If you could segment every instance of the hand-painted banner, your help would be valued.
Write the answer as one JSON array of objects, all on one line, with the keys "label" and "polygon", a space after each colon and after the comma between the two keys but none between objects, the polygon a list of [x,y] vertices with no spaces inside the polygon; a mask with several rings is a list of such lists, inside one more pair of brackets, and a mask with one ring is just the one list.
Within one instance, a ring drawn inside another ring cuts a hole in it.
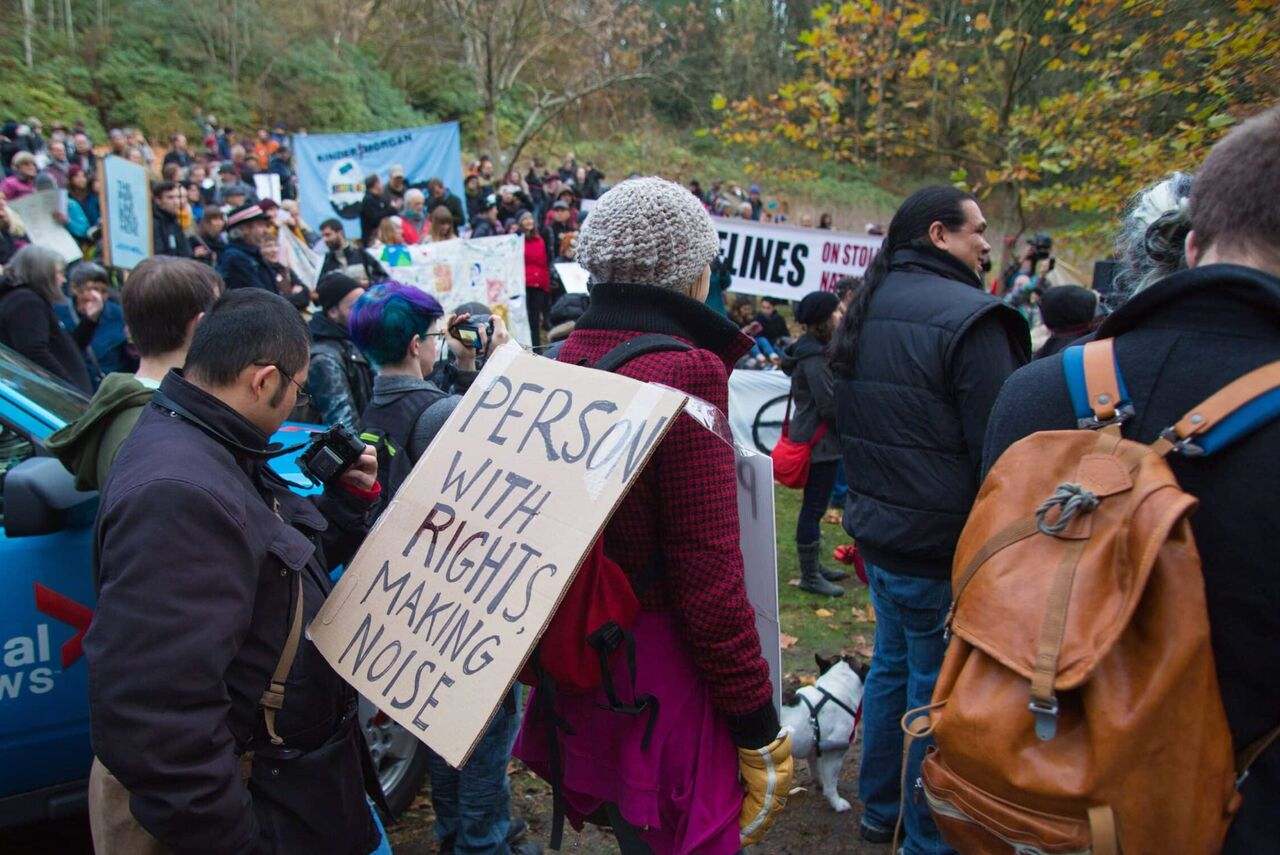
[{"label": "hand-painted banner", "polygon": [[464,193],[458,123],[451,122],[431,126],[374,132],[325,135],[298,135],[293,138],[299,185],[299,203],[303,219],[316,229],[326,219],[337,217],[343,221],[345,234],[353,239],[361,237],[359,214],[367,175],[377,172],[385,185],[391,165],[404,167],[407,184],[421,187],[432,177],[439,177],[451,192],[462,198]]},{"label": "hand-painted banner", "polygon": [[491,312],[502,317],[512,338],[527,347],[531,342],[526,303],[523,246],[523,239],[517,234],[489,238],[448,240],[429,244],[384,246],[374,253],[392,279],[416,286],[434,295],[449,313],[464,303],[478,302],[488,306]]},{"label": "hand-painted banner", "polygon": [[594,541],[678,415],[686,396],[667,388],[543,358],[508,343],[493,356],[380,517],[307,632],[337,673],[455,768],[464,765],[546,627]]},{"label": "hand-painted banner", "polygon": [[731,270],[734,292],[792,300],[800,299],[810,292],[821,290],[833,291],[837,280],[845,276],[862,276],[879,248],[882,238],[777,224],[768,224],[733,218],[717,218],[713,220],[720,237],[721,261]]},{"label": "hand-painted banner", "polygon": [[9,202],[9,207],[21,218],[26,229],[28,242],[56,251],[68,263],[82,258],[82,253],[75,239],[65,227],[55,219],[55,213],[65,213],[65,190],[52,189],[37,192]]}]

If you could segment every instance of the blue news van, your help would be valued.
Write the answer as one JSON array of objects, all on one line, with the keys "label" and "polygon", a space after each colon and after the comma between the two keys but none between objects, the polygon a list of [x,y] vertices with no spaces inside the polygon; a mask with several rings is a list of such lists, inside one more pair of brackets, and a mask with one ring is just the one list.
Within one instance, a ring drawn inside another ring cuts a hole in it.
[{"label": "blue news van", "polygon": [[[81,644],[96,601],[91,570],[93,524],[98,505],[97,494],[75,491],[73,477],[43,448],[46,437],[83,413],[89,401],[8,348],[0,345],[0,827],[76,815],[86,810],[85,785],[91,761],[86,669]],[[361,718],[388,800],[396,814],[411,802],[427,775],[426,747],[367,702],[361,701]],[[294,456],[279,457],[271,464],[303,493],[313,489],[298,471]],[[307,439],[308,426],[288,424],[272,439],[294,445]]]}]

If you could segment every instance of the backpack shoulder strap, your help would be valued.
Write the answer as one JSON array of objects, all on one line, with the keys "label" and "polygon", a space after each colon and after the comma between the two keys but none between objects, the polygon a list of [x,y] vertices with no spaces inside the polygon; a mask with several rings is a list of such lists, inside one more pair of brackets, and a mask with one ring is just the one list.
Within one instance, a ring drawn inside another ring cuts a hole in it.
[{"label": "backpack shoulder strap", "polygon": [[1280,416],[1280,359],[1252,371],[1235,380],[1186,413],[1177,423],[1165,429],[1152,446],[1161,455],[1173,452],[1195,457],[1212,454],[1241,439]]},{"label": "backpack shoulder strap", "polygon": [[1134,414],[1134,409],[1114,355],[1114,339],[1099,339],[1080,346],[1067,347],[1063,352],[1063,366],[1069,394],[1077,419],[1077,427],[1084,429],[1097,429],[1120,425]]},{"label": "backpack shoulder strap", "polygon": [[648,353],[692,350],[693,346],[686,342],[666,334],[642,334],[626,341],[607,352],[592,366],[596,369],[609,372],[615,372],[629,362]]},{"label": "backpack shoulder strap", "polygon": [[303,599],[302,570],[295,573],[295,592],[290,629],[268,687],[264,692],[259,702],[263,709],[266,728],[272,743],[276,745],[283,745],[283,738],[277,733],[275,725],[278,711],[283,708],[285,683],[294,661],[298,650],[303,628]]}]

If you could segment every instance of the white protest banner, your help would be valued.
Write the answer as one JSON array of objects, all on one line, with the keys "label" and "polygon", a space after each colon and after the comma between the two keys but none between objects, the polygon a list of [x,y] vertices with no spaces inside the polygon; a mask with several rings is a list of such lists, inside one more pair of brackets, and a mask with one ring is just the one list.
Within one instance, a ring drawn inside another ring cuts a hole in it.
[{"label": "white protest banner", "polygon": [[280,260],[293,271],[308,288],[315,289],[318,282],[320,270],[322,266],[322,257],[310,248],[287,227],[282,224],[278,230],[278,241],[280,249]]},{"label": "white protest banner", "polygon": [[767,370],[734,370],[729,376],[728,419],[734,440],[740,445],[766,455],[770,453],[779,438],[790,388],[790,378],[781,371]]},{"label": "white protest banner", "polygon": [[449,313],[466,302],[478,302],[489,307],[491,312],[502,317],[513,339],[527,346],[531,343],[526,304],[523,247],[523,238],[517,234],[475,239],[457,239],[425,244],[384,246],[376,255],[392,279],[416,286],[434,295]]},{"label": "white protest banner", "polygon": [[588,290],[589,272],[576,262],[561,262],[554,265],[556,271],[560,277],[566,293],[577,294],[587,294]]},{"label": "white protest banner", "polygon": [[30,243],[55,251],[68,263],[79,259],[83,256],[76,241],[63,225],[54,219],[55,212],[66,213],[62,190],[52,189],[37,192],[9,202],[9,207],[15,211],[26,226],[27,238]]},{"label": "white protest banner", "polygon": [[670,389],[539,357],[508,343],[493,356],[385,510],[309,628],[308,634],[339,675],[456,768],[466,761],[543,631],[592,543],[678,415],[686,397]]},{"label": "white protest banner", "polygon": [[714,218],[713,222],[719,234],[722,262],[731,269],[734,292],[798,301],[809,293],[818,290],[834,291],[836,281],[845,276],[863,276],[883,239],[875,236],[864,236],[779,224],[769,224],[734,218]]},{"label": "white protest banner", "polygon": [[737,445],[735,449],[736,457],[741,550],[743,554],[747,595],[755,612],[762,653],[769,665],[775,708],[781,713],[782,672],[777,559],[775,524],[773,467],[771,458]]},{"label": "white protest banner", "polygon": [[100,207],[103,224],[103,261],[105,265],[130,270],[153,253],[152,218],[150,195],[150,182],[146,168],[114,155],[109,155],[101,161]]},{"label": "white protest banner", "polygon": [[269,198],[279,204],[282,202],[280,175],[273,173],[256,173],[253,177],[256,194],[260,200]]}]

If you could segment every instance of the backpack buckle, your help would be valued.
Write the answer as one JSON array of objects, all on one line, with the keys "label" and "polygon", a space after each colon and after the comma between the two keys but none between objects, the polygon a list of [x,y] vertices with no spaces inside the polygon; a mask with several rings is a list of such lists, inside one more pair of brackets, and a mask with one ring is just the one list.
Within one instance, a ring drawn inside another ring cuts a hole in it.
[{"label": "backpack buckle", "polygon": [[1187,457],[1197,457],[1204,456],[1206,452],[1203,448],[1193,442],[1191,437],[1183,438],[1179,437],[1174,426],[1169,426],[1161,432],[1160,437],[1170,443],[1172,447],[1172,451]]},{"label": "backpack buckle", "polygon": [[1033,697],[1027,706],[1035,718],[1035,731],[1038,738],[1042,741],[1052,740],[1056,734],[1057,719],[1059,710],[1059,706],[1055,696],[1051,695],[1048,699],[1038,699]]},{"label": "backpack buckle", "polygon": [[1135,407],[1130,403],[1123,403],[1118,406],[1113,417],[1106,419],[1099,419],[1095,416],[1091,415],[1085,418],[1078,419],[1077,424],[1079,429],[1098,430],[1114,425],[1121,426],[1135,415]]}]

